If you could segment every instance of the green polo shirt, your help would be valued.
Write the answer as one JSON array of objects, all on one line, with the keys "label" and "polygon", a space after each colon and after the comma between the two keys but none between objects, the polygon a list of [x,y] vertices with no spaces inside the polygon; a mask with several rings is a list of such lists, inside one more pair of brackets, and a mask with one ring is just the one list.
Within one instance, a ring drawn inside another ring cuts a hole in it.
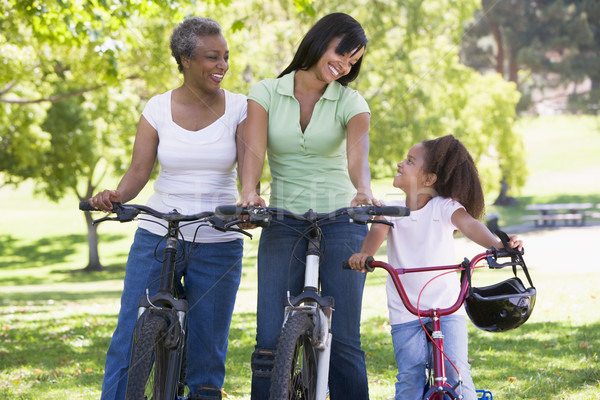
[{"label": "green polo shirt", "polygon": [[333,82],[329,84],[324,94],[316,104],[310,121],[303,134],[300,125],[300,106],[294,95],[294,72],[277,79],[266,79],[256,84],[250,91],[248,99],[257,101],[269,114],[267,152],[272,177],[270,205],[283,208],[296,213],[303,213],[310,209],[319,212],[328,212],[343,207],[349,206],[356,193],[348,174],[346,148],[346,125],[351,118],[359,113],[370,112],[368,105],[364,99],[357,91]]}]

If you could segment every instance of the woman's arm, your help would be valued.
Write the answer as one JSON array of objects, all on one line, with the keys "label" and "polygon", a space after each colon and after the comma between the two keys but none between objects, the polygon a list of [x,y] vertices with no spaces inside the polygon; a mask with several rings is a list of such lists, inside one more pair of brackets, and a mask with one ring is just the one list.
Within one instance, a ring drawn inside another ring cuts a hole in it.
[{"label": "woman's arm", "polygon": [[[453,213],[451,218],[452,222],[461,232],[461,233],[474,242],[486,248],[503,248],[502,242],[482,223],[474,218],[463,208],[459,208]],[[520,251],[522,248],[522,241],[518,239],[516,235],[510,235],[508,244],[512,248],[517,247]]]},{"label": "woman's arm", "polygon": [[238,178],[241,184],[242,176],[242,172],[244,164],[245,146],[246,139],[245,135],[246,119],[243,120],[238,126],[236,130],[235,138],[236,142],[237,166],[237,172]]},{"label": "woman's arm", "polygon": [[136,197],[148,181],[156,159],[158,143],[158,132],[150,125],[143,115],[139,121],[134,144],[131,164],[121,180],[116,190],[104,190],[89,200],[90,204],[94,207],[101,210],[108,211],[112,210],[112,202],[120,202],[125,203]]},{"label": "woman's arm", "polygon": [[349,175],[352,182],[357,191],[355,198],[351,201],[351,206],[369,205],[371,204],[380,205],[378,201],[373,198],[371,187],[371,179],[368,161],[369,145],[369,134],[370,114],[365,112],[356,115],[350,119],[346,127],[347,133],[347,154]]},{"label": "woman's arm", "polygon": [[264,163],[267,144],[268,120],[269,116],[265,109],[258,103],[252,100],[248,100],[248,107],[245,131],[245,139],[244,162],[241,182],[242,186],[241,203],[242,206],[253,205],[265,206],[266,204],[257,192],[256,188],[262,174]]}]

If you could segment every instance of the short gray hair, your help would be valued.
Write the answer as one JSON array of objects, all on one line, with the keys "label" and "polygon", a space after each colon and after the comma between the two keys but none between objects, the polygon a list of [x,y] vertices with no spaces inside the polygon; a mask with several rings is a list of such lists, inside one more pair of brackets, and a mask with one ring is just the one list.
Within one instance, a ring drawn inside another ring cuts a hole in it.
[{"label": "short gray hair", "polygon": [[183,73],[183,67],[181,57],[185,57],[189,59],[194,58],[194,54],[197,43],[197,38],[205,36],[222,35],[222,29],[218,22],[209,18],[199,17],[190,17],[181,22],[174,30],[171,36],[170,43],[171,52],[177,63],[179,71]]}]

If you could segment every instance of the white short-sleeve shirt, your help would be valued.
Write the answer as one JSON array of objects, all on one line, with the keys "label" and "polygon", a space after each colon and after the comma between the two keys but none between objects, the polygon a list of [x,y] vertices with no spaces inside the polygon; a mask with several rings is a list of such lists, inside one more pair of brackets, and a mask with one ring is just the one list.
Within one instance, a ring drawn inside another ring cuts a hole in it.
[{"label": "white short-sleeve shirt", "polygon": [[[154,192],[147,202],[149,207],[165,212],[175,209],[184,214],[191,214],[207,211],[213,211],[218,205],[235,204],[238,199],[238,192],[236,184],[236,131],[239,124],[245,120],[247,109],[246,96],[225,91],[225,112],[220,118],[210,125],[198,131],[189,131],[179,126],[173,121],[171,109],[172,90],[151,98],[146,105],[142,115],[158,133],[159,141],[157,155],[160,166],[160,172],[154,184]],[[196,234],[197,225],[189,225],[180,229],[186,241],[207,242],[219,242],[228,241],[241,237],[238,233],[229,232],[223,233],[207,227],[200,228]],[[165,229],[153,222],[141,221],[139,226],[161,236],[166,233]]]},{"label": "white short-sleeve shirt", "polygon": [[[452,224],[451,217],[456,210],[464,207],[456,201],[438,196],[430,200],[421,210],[412,211],[408,217],[387,217],[389,221],[394,223],[394,227],[390,228],[387,238],[388,263],[395,267],[410,268],[456,264],[453,234],[457,228]],[[419,298],[419,308],[423,309],[448,307],[456,302],[460,289],[460,282],[456,272],[440,271],[403,274],[398,276],[411,302],[416,306]],[[406,309],[395,287],[391,277],[388,277],[386,287],[390,324],[399,324],[415,320],[418,318]],[[405,206],[405,200],[390,202],[390,205]],[[465,313],[462,307],[456,314],[460,315]]]}]

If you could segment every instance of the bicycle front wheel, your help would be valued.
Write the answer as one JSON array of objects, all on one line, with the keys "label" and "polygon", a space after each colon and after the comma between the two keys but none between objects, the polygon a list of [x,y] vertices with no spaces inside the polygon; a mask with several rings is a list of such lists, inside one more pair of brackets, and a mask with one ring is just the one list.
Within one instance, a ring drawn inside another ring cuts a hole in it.
[{"label": "bicycle front wheel", "polygon": [[311,319],[305,314],[299,313],[291,316],[287,321],[280,336],[275,357],[271,380],[270,400],[292,399],[315,400],[317,377],[317,354],[311,339],[314,325]]},{"label": "bicycle front wheel", "polygon": [[171,351],[165,343],[168,334],[169,324],[164,316],[157,314],[149,314],[142,322],[135,335],[128,375],[126,400],[138,400],[142,399],[155,400],[172,400],[173,396],[166,393],[166,385],[168,380],[170,357]]}]

